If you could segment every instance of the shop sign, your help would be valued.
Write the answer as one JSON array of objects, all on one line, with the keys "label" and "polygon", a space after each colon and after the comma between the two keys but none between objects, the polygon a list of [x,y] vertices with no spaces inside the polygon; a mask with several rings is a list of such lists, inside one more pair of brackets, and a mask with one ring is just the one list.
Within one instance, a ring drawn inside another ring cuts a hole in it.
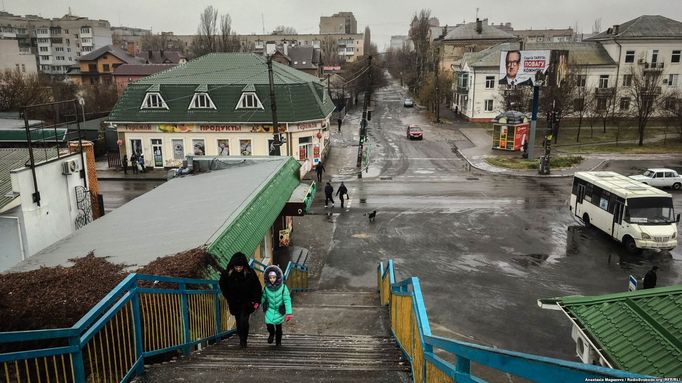
[{"label": "shop sign", "polygon": [[320,157],[320,146],[319,144],[315,144],[313,148],[313,155],[314,159],[319,159]]},{"label": "shop sign", "polygon": [[152,125],[150,124],[129,124],[125,125],[120,125],[118,129],[120,131],[128,131],[132,132],[139,131],[153,131]]},{"label": "shop sign", "polygon": [[199,131],[204,132],[241,132],[243,128],[239,125],[200,125],[199,127]]},{"label": "shop sign", "polygon": [[320,125],[319,123],[300,123],[296,125],[296,130],[304,130],[315,129],[319,129]]}]

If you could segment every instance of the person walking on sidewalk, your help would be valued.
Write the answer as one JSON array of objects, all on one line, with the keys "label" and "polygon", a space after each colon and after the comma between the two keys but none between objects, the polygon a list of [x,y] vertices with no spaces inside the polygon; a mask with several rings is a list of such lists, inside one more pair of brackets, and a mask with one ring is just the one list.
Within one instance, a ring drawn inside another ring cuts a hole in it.
[{"label": "person walking on sidewalk", "polygon": [[316,166],[316,171],[318,183],[321,183],[322,181],[322,175],[326,170],[323,165],[322,161],[320,160]]},{"label": "person walking on sidewalk", "polygon": [[127,175],[128,161],[127,154],[124,154],[122,161],[122,165],[124,172],[125,175]]},{"label": "person walking on sidewalk", "polygon": [[288,288],[283,282],[283,274],[281,269],[275,265],[270,265],[264,270],[265,282],[265,286],[262,293],[261,304],[265,315],[265,321],[269,334],[267,342],[271,345],[275,340],[276,346],[280,346],[282,341],[282,325],[284,321],[289,322],[292,317],[292,307],[290,293]]},{"label": "person walking on sidewalk", "polygon": [[261,284],[255,272],[250,267],[246,257],[242,252],[237,252],[232,256],[226,270],[221,273],[219,284],[223,295],[228,303],[229,311],[235,318],[241,348],[247,347],[247,341],[249,330],[249,316],[258,308],[262,298],[262,289]]},{"label": "person walking on sidewalk", "polygon": [[345,194],[347,200],[348,198],[348,191],[346,187],[342,181],[341,184],[338,189],[336,193],[337,197],[338,195],[340,200],[342,210],[344,207],[344,196]]},{"label": "person walking on sidewalk", "polygon": [[134,153],[130,155],[130,167],[133,168],[133,174],[137,174],[138,168],[137,158],[137,154]]},{"label": "person walking on sidewalk", "polygon": [[327,182],[327,183],[324,189],[325,193],[325,208],[328,207],[328,202],[331,201],[332,205],[333,206],[334,206],[333,193],[334,189],[330,182]]},{"label": "person walking on sidewalk", "polygon": [[138,162],[140,166],[140,171],[143,173],[145,173],[145,164],[144,157],[142,153],[140,153],[138,157]]},{"label": "person walking on sidewalk", "polygon": [[656,271],[658,270],[658,266],[653,266],[645,275],[643,279],[643,289],[648,289],[657,287],[656,286],[657,280],[657,276]]},{"label": "person walking on sidewalk", "polygon": [[337,120],[338,126],[338,130],[339,134],[341,132],[342,122],[343,121],[341,117],[340,116]]}]

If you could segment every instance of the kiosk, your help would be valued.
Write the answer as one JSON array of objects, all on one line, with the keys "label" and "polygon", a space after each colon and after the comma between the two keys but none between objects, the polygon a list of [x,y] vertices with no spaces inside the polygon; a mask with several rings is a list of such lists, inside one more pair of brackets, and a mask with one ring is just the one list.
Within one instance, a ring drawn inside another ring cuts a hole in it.
[{"label": "kiosk", "polygon": [[522,113],[517,111],[508,111],[496,116],[493,120],[493,141],[492,148],[501,150],[516,151],[522,150],[524,143],[528,140],[529,124],[529,117]]}]

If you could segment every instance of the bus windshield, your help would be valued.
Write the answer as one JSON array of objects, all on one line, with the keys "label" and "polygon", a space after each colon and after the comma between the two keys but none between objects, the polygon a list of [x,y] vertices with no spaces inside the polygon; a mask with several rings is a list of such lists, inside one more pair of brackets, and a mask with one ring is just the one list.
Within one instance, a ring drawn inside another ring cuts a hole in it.
[{"label": "bus windshield", "polygon": [[628,208],[625,219],[628,222],[636,224],[667,224],[674,223],[674,215],[672,198],[664,197],[644,197],[640,198],[633,198],[627,200]]}]

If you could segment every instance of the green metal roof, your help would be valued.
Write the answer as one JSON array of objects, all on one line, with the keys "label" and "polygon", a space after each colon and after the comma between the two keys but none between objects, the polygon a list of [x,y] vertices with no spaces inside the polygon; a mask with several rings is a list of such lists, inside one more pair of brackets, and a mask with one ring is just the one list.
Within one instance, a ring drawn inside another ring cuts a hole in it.
[{"label": "green metal roof", "polygon": [[[54,130],[46,129],[35,129],[30,131],[31,135],[31,140],[34,142],[56,142],[54,141],[63,142],[65,139],[67,129],[58,129]],[[0,130],[0,142],[26,142],[27,135],[25,130],[21,129],[8,129],[6,130]]]},{"label": "green metal roof", "polygon": [[682,377],[682,285],[597,296],[573,296],[541,300],[542,304],[557,304],[562,307],[569,317],[601,348],[603,355],[611,361],[614,368],[647,375],[665,377]]},{"label": "green metal roof", "polygon": [[[272,123],[267,66],[263,57],[252,54],[230,53],[214,53],[199,58],[188,63],[143,79],[129,85],[113,109],[108,120],[112,122],[167,123],[191,123],[204,122],[227,123]],[[316,77],[273,61],[273,67],[278,118],[279,122],[296,122],[325,119],[334,109],[334,105],[326,90]],[[217,109],[187,110],[191,100],[198,88],[205,89],[213,101]],[[159,91],[169,109],[140,110],[145,94],[152,91]],[[255,91],[264,109],[236,109],[242,93],[248,91]]]},{"label": "green metal roof", "polygon": [[[286,161],[282,161],[281,166],[274,174],[261,185],[260,189],[253,193],[243,206],[227,219],[222,228],[217,231],[207,243],[207,250],[222,267],[226,267],[233,254],[240,251],[248,255],[252,254],[263,239],[267,232],[282,210],[293,192],[299,185],[300,181],[298,176],[300,164],[290,156]],[[216,276],[217,274],[214,269],[212,275],[208,276]]]}]

